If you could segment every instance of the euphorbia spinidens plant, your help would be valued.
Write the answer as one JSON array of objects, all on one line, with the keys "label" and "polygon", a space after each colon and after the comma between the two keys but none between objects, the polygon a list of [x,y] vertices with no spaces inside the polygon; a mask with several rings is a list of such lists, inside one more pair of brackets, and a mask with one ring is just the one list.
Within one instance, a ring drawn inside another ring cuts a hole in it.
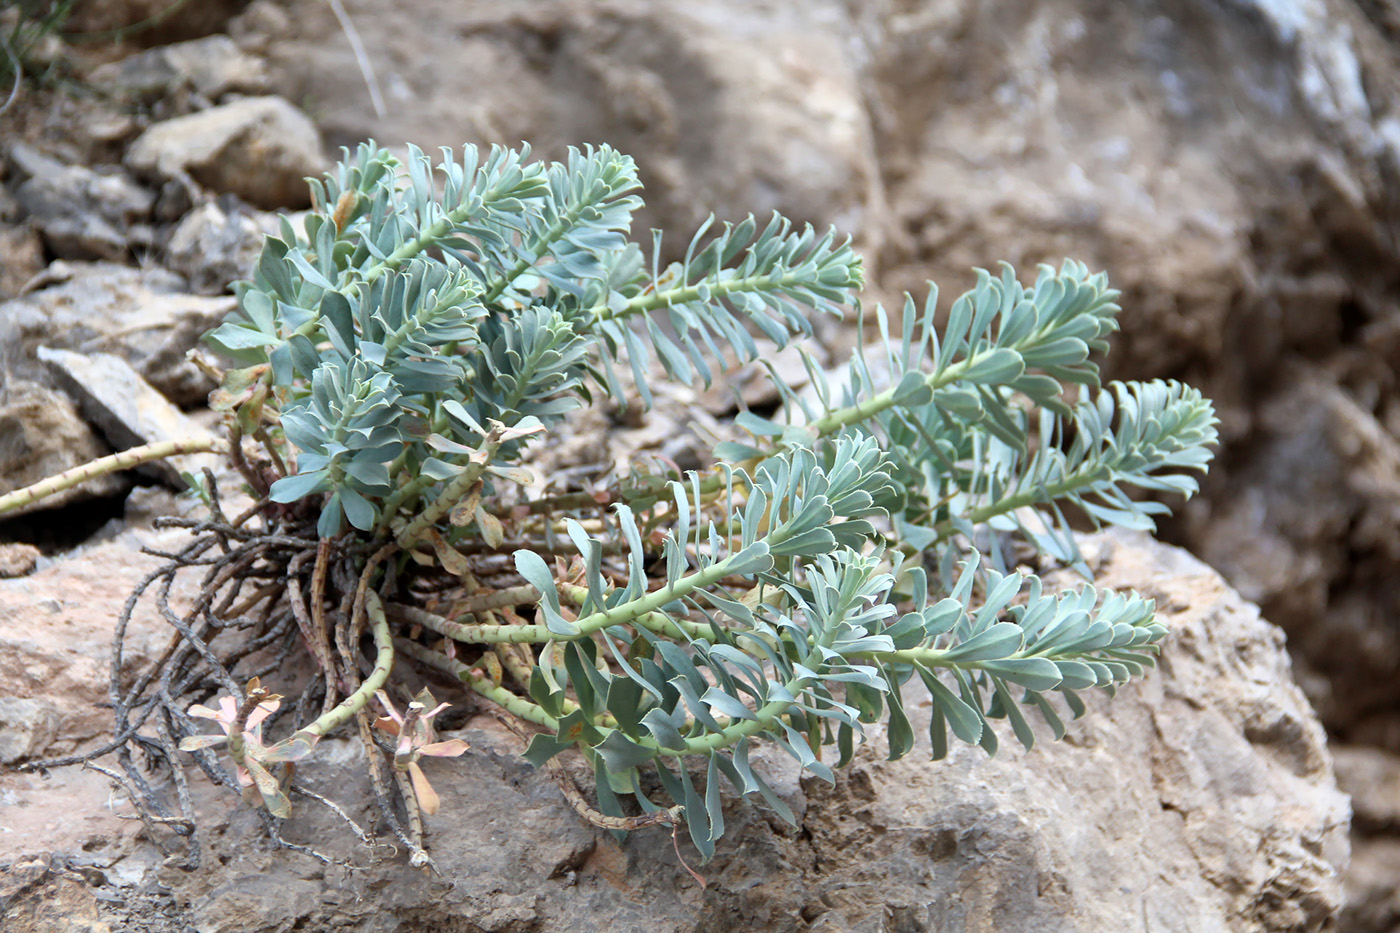
[{"label": "euphorbia spinidens plant", "polygon": [[[878,337],[831,380],[802,348],[816,317],[858,309],[862,262],[846,241],[774,219],[701,226],[676,262],[662,266],[659,233],[645,252],[628,238],[640,188],[632,160],[607,147],[573,152],[560,164],[529,161],[528,149],[450,152],[436,168],[416,149],[403,162],[369,144],[312,188],[314,212],[267,241],[251,281],[237,284],[238,309],[207,341],[233,363],[212,403],[225,414],[228,435],[216,442],[117,454],[120,465],[201,446],[227,455],[256,500],[253,508],[230,520],[209,483],[200,484],[213,513],[146,585],[179,635],[155,668],[113,685],[117,757],[149,810],[170,813],[129,756],[133,747],[180,775],[181,747],[217,782],[250,785],[249,801],[280,818],[302,789],[293,773],[324,736],[343,731],[364,741],[387,823],[422,861],[421,812],[438,804],[417,766],[418,756],[466,751],[432,735],[436,701],[402,691],[409,668],[479,695],[530,738],[524,755],[538,765],[571,751],[594,769],[596,801],[577,804],[597,824],[626,829],[680,816],[705,857],[724,833],[721,786],[759,795],[786,819],[794,817],[749,762],[756,743],[775,743],[819,778],[850,760],[868,725],[883,723],[893,759],[916,743],[905,705],[910,690],[928,691],[932,757],[946,755],[949,736],[996,751],[998,717],[1029,747],[1036,716],[1060,736],[1062,710],[1082,714],[1081,690],[1117,686],[1145,672],[1164,633],[1147,598],[1092,587],[1053,593],[1025,566],[1034,551],[1084,571],[1069,518],[1151,529],[1163,494],[1192,495],[1216,437],[1213,409],[1194,389],[1172,382],[1102,384],[1092,354],[1105,352],[1120,310],[1105,278],[1072,261],[1024,283],[1005,265],[939,313],[937,294],[868,316]],[[682,473],[648,459],[596,486],[540,490],[528,469],[530,453],[586,404],[651,405],[653,379],[709,383],[730,366],[760,357],[758,335],[803,353],[809,386],[800,392],[767,367],[782,404],[772,418],[745,411],[734,419],[746,439],[718,444],[710,468]],[[166,602],[170,579],[198,567],[205,574],[198,599],[177,613]],[[209,737],[190,716],[216,697],[224,736]],[[39,495],[31,489],[0,498],[0,510]],[[299,694],[276,701],[253,678]],[[303,653],[319,673],[295,680]]]}]

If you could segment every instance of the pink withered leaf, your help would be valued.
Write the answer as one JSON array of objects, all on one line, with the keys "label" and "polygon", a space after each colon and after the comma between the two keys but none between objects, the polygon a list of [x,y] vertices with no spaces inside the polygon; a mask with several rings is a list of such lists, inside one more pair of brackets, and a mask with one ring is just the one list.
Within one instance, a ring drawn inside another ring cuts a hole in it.
[{"label": "pink withered leaf", "polygon": [[408,772],[420,807],[428,815],[436,814],[440,807],[440,799],[417,764],[421,756],[442,757],[458,757],[469,749],[469,744],[459,738],[436,742],[432,721],[435,716],[448,708],[449,704],[433,705],[433,698],[426,688],[409,704],[407,714],[401,716],[383,690],[375,694],[388,715],[377,720],[375,725],[382,730],[397,737],[394,759],[395,769]]},{"label": "pink withered leaf", "polygon": [[[314,742],[299,741],[301,733],[271,749],[264,747],[262,736],[262,725],[280,706],[280,695],[265,695],[248,715],[240,732],[243,750],[242,759],[235,762],[237,781],[244,790],[245,800],[254,806],[263,805],[275,816],[283,819],[290,814],[290,804],[282,790],[280,781],[267,770],[264,762],[282,762],[304,757]],[[233,696],[219,697],[217,710],[196,703],[188,711],[192,717],[212,720],[221,728],[223,735],[197,735],[184,737],[178,746],[185,751],[196,751],[227,743],[237,722],[240,704]],[[247,693],[252,697],[263,693],[259,680],[255,678],[248,683]]]}]

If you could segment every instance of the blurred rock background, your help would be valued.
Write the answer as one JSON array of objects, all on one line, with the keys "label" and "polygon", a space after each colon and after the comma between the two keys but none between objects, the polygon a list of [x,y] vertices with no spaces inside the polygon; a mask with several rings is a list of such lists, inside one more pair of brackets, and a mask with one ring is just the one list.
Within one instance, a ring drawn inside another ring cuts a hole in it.
[{"label": "blurred rock background", "polygon": [[[604,140],[638,157],[649,205],[638,226],[668,229],[677,249],[711,210],[723,220],[776,209],[798,220],[851,232],[867,257],[873,296],[889,303],[933,278],[948,297],[971,283],[970,268],[1009,259],[1022,271],[1069,256],[1106,270],[1123,295],[1123,329],[1107,365],[1112,376],[1183,378],[1217,400],[1225,440],[1203,493],[1162,530],[1204,560],[1287,634],[1294,674],[1328,730],[1338,781],[1356,809],[1344,902],[1231,929],[1335,929],[1356,933],[1400,930],[1400,395],[1400,4],[1386,0],[701,0],[680,4],[627,0],[258,0],[172,4],[166,0],[88,0],[75,3],[62,31],[29,49],[29,69],[47,80],[26,86],[0,118],[0,424],[23,424],[55,382],[37,347],[112,355],[194,417],[207,387],[182,354],[227,307],[224,285],[251,261],[274,210],[305,207],[303,176],[324,170],[337,148],[369,138],[424,147],[529,141],[541,157]],[[0,491],[31,481],[30,473],[123,444],[74,397],[39,405],[55,425],[36,432],[0,427]],[[834,361],[850,343],[850,329],[823,334]],[[879,929],[945,929],[888,914]],[[1157,919],[1151,929],[1197,929],[1186,920]],[[90,491],[119,504],[126,486]]]}]

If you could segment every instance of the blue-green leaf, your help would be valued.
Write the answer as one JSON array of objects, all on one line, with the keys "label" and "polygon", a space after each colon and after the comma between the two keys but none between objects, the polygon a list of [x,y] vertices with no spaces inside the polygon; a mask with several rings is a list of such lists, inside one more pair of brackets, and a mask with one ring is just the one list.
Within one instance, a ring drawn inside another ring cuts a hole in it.
[{"label": "blue-green leaf", "polygon": [[272,501],[288,503],[297,501],[309,495],[329,490],[329,472],[323,469],[307,473],[301,473],[281,478],[273,483],[269,491],[269,497]]}]

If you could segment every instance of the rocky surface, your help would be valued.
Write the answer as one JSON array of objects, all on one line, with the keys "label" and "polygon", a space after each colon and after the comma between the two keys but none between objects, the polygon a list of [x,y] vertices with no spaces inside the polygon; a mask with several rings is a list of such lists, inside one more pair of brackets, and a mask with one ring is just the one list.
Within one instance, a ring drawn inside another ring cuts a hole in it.
[{"label": "rocky surface", "polygon": [[0,302],[20,294],[27,283],[43,271],[44,266],[43,245],[38,233],[28,224],[21,226],[7,226],[0,230],[0,255],[6,256],[6,262],[0,266]]},{"label": "rocky surface", "polygon": [[130,247],[150,244],[151,230],[146,226],[156,195],[138,185],[118,168],[101,173],[80,165],[65,165],[19,142],[10,147],[9,156],[18,176],[25,178],[15,189],[15,198],[36,229],[49,253],[57,258],[121,260],[127,257]]},{"label": "rocky surface", "polygon": [[[157,867],[145,844],[122,832],[99,787],[60,773],[56,787],[22,774],[0,778],[10,832],[1,836],[13,872],[44,872],[53,897],[77,878],[93,888],[101,920],[120,930],[133,909],[149,922],[151,892],[168,887],[167,915],[204,933],[258,933],[297,928],[331,931],[510,930],[903,930],[1096,931],[1113,929],[1269,931],[1323,930],[1341,906],[1340,868],[1346,863],[1348,804],[1336,787],[1322,729],[1292,679],[1281,635],[1205,566],[1181,551],[1116,532],[1086,541],[1086,551],[1106,585],[1139,587],[1155,596],[1172,631],[1160,671],[1112,700],[1098,695],[1066,740],[1023,752],[1009,737],[998,759],[964,747],[940,764],[915,755],[887,763],[879,736],[833,786],[799,776],[785,756],[764,755],[762,766],[801,821],[795,830],[750,801],[734,801],[726,814],[731,828],[701,888],[680,869],[663,830],[636,832],[622,845],[580,823],[550,779],[519,759],[520,742],[488,716],[473,716],[458,733],[473,746],[463,758],[427,765],[444,807],[427,825],[439,875],[420,875],[395,858],[375,865],[334,816],[305,800],[284,830],[288,839],[355,862],[353,871],[269,849],[252,814],[196,783],[204,823],[205,867],[191,874]],[[49,754],[101,729],[105,681],[93,635],[146,564],[127,537],[18,581],[0,582],[0,636],[25,663],[3,681],[34,709],[47,709],[59,729],[1,727],[0,737],[29,749],[63,735]],[[333,740],[301,772],[314,787],[351,806],[368,793],[352,746]],[[133,630],[138,647],[160,644],[159,623],[144,615]],[[44,817],[60,799],[66,813],[57,834]],[[24,858],[38,850],[69,870]]]},{"label": "rocky surface", "polygon": [[1239,458],[1232,487],[1238,495],[1211,508],[1220,521],[1217,533],[1208,536],[1201,527],[1201,555],[1237,581],[1246,596],[1273,610],[1279,623],[1291,631],[1300,671],[1325,722],[1352,741],[1371,742],[1393,749],[1400,740],[1395,675],[1400,669],[1400,627],[1385,615],[1400,590],[1400,443],[1333,376],[1299,367],[1284,374],[1289,386],[1267,400],[1256,414],[1255,444]]},{"label": "rocky surface", "polygon": [[27,296],[0,304],[0,357],[13,375],[34,379],[43,377],[43,367],[38,358],[38,347],[111,353],[122,358],[175,403],[187,405],[203,402],[214,383],[185,359],[186,352],[195,347],[201,335],[222,320],[234,306],[231,296],[204,296],[188,294],[183,278],[159,267],[140,269],[105,263],[54,263]]},{"label": "rocky surface", "polygon": [[97,900],[88,886],[81,871],[72,870],[48,857],[37,857],[12,864],[0,882],[0,909],[13,929],[51,933],[111,933],[111,926],[99,919]]},{"label": "rocky surface", "polygon": [[[49,367],[55,382],[77,401],[88,421],[99,427],[116,449],[123,450],[133,447],[200,436],[206,433],[199,424],[184,414],[140,376],[132,367],[119,357],[104,353],[84,354],[41,347],[37,351],[38,358]],[[141,472],[151,474],[182,487],[180,472],[198,472],[205,465],[213,465],[213,458],[188,455],[149,463],[138,468]]]},{"label": "rocky surface", "polygon": [[217,295],[226,292],[230,283],[247,277],[258,257],[265,235],[277,233],[277,225],[272,215],[249,210],[236,203],[226,209],[213,200],[190,211],[174,226],[164,252],[164,265],[184,277],[196,293],[207,295]]},{"label": "rocky surface", "polygon": [[[428,152],[469,141],[516,145],[525,139],[540,153],[557,156],[569,145],[606,142],[637,157],[648,205],[636,228],[660,227],[676,239],[671,251],[681,252],[691,233],[712,212],[727,220],[779,210],[798,221],[837,226],[876,239],[883,228],[880,172],[839,5],[731,2],[665,6],[648,3],[466,3],[432,0],[419,6],[416,24],[403,24],[392,6],[361,2],[345,4],[372,61],[379,63],[387,113],[376,118],[354,54],[328,4],[298,0],[292,3],[254,2],[229,28],[242,44],[266,55],[274,84],[293,101],[315,96],[319,123],[331,145],[352,145],[369,135],[389,145],[411,140]],[[452,61],[453,78],[445,82],[439,66]]]},{"label": "rocky surface", "polygon": [[[24,487],[113,452],[80,416],[74,403],[66,396],[38,384],[12,378],[0,391],[0,494]],[[92,478],[41,503],[44,508],[57,508],[83,499],[120,494],[129,485],[119,474]]]},{"label": "rocky surface", "polygon": [[[343,0],[387,107],[378,114],[345,28],[323,0],[188,3],[126,45],[84,50],[121,103],[62,93],[0,115],[5,137],[31,146],[30,172],[7,144],[0,166],[0,300],[0,334],[0,367],[23,379],[41,378],[36,345],[116,353],[180,406],[197,404],[210,387],[183,356],[219,304],[197,304],[244,270],[267,218],[247,204],[289,208],[305,197],[300,178],[325,164],[312,125],[330,145],[411,140],[425,146],[529,140],[547,157],[572,144],[608,141],[638,156],[651,205],[641,223],[673,230],[672,251],[711,209],[723,219],[770,209],[856,233],[877,296],[939,280],[947,295],[968,283],[967,267],[1006,258],[1022,266],[1072,256],[1107,269],[1124,294],[1124,327],[1109,364],[1116,375],[1185,377],[1219,401],[1226,443],[1202,496],[1166,530],[1212,563],[1287,632],[1299,679],[1331,732],[1356,748],[1400,753],[1400,391],[1400,201],[1400,18],[1388,4],[1357,0],[1043,0],[1031,5],[1009,0],[710,0],[662,10],[645,0],[422,0],[411,14],[378,0]],[[1359,825],[1344,933],[1391,933],[1400,922],[1400,832],[1358,802]],[[162,0],[77,3],[75,29],[109,29],[138,23],[170,6]],[[680,433],[660,419],[623,426],[596,412],[587,423],[673,455]],[[1343,754],[1343,784],[1361,800],[1380,781]],[[141,271],[98,263],[48,263],[69,250],[142,264]],[[568,454],[606,461],[608,447],[579,437]],[[893,909],[888,929],[940,928]],[[282,104],[253,103],[271,93],[309,106],[312,122]],[[45,171],[61,173],[66,186],[20,190]],[[750,404],[765,404],[762,381],[742,387]],[[824,333],[836,359],[849,332]],[[67,879],[75,869],[55,862],[42,877]],[[267,137],[293,154],[268,161]],[[703,402],[719,416],[729,404],[714,393]],[[149,198],[135,204],[128,169]]]},{"label": "rocky surface", "polygon": [[1400,756],[1375,747],[1342,745],[1334,749],[1339,788],[1351,796],[1353,811],[1352,859],[1346,875],[1346,906],[1342,921],[1342,929],[1388,931],[1400,929]]},{"label": "rocky surface", "polygon": [[211,106],[231,94],[258,95],[270,91],[264,60],[244,52],[226,35],[219,34],[156,47],[92,69],[91,78],[119,96],[164,108],[175,106],[192,109]]},{"label": "rocky surface", "polygon": [[31,544],[17,543],[0,544],[0,578],[9,578],[25,576],[33,572],[36,568],[41,552]]}]

